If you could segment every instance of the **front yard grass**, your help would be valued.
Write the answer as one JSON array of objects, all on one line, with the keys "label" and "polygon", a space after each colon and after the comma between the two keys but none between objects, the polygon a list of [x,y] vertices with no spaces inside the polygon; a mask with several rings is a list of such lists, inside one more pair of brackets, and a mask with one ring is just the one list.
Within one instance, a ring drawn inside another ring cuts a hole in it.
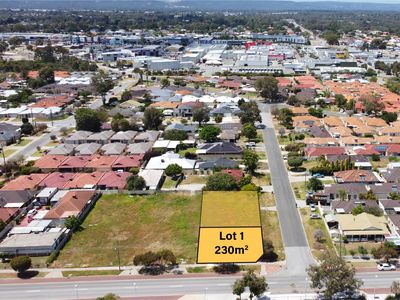
[{"label": "front yard grass", "polygon": [[172,179],[171,177],[166,177],[166,178],[162,187],[165,188],[175,188],[177,183],[177,181]]},{"label": "front yard grass", "polygon": [[83,230],[76,232],[61,252],[58,259],[52,265],[56,267],[114,266],[118,265],[117,249],[119,249],[122,265],[132,264],[132,260],[135,255],[150,251],[156,251],[164,249],[171,249],[176,256],[189,262],[195,262],[200,216],[200,196],[192,196],[182,193],[171,193],[167,194],[158,194],[146,196],[132,196],[124,194],[118,195],[103,195],[98,201],[82,225]]},{"label": "front yard grass", "polygon": [[[309,245],[312,253],[315,258],[319,259],[325,251],[334,249],[334,246],[329,234],[324,223],[323,219],[310,219],[311,210],[308,207],[306,208],[301,208],[300,211],[301,217],[304,227]],[[324,233],[321,241],[317,241],[314,236],[315,230],[320,230]]]},{"label": "front yard grass", "polygon": [[208,176],[204,175],[187,175],[185,179],[180,183],[182,184],[206,184]]},{"label": "front yard grass", "polygon": [[371,254],[371,250],[374,248],[378,248],[381,244],[380,243],[370,242],[359,242],[351,243],[353,242],[346,243],[342,242],[341,245],[339,242],[335,242],[335,246],[337,250],[338,253],[340,253],[340,246],[341,246],[341,250],[342,248],[341,254],[344,255],[348,255],[350,256],[351,251],[355,251],[355,256],[360,256],[359,249],[360,246],[365,248],[367,250],[368,254]]},{"label": "front yard grass", "polygon": [[293,182],[291,183],[296,199],[299,200],[305,200],[306,196],[306,194],[307,190],[304,182]]},{"label": "front yard grass", "polygon": [[275,252],[278,256],[278,260],[285,260],[285,255],[280,226],[279,224],[278,213],[274,211],[261,211],[262,226],[263,236],[264,240],[271,240],[274,246]]},{"label": "front yard grass", "polygon": [[62,271],[63,278],[64,277],[72,277],[89,276],[93,276],[112,275],[118,275],[122,272],[118,270],[88,270],[78,271],[74,271],[70,270],[72,271]]}]

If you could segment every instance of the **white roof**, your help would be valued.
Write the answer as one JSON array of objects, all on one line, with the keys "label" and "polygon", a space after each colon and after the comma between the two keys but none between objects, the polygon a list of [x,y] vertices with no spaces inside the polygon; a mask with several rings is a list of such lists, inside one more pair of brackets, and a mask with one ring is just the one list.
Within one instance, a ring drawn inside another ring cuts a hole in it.
[{"label": "white roof", "polygon": [[3,207],[8,208],[19,208],[23,206],[24,204],[25,203],[20,203],[16,202],[14,203],[8,203]]},{"label": "white roof", "polygon": [[149,188],[150,189],[156,189],[163,175],[164,171],[162,170],[142,170],[137,174],[140,176],[145,180],[146,184]]},{"label": "white roof", "polygon": [[36,198],[37,196],[37,198],[48,197],[50,196],[54,193],[59,189],[56,188],[47,187],[43,189],[37,194]]},{"label": "white roof", "polygon": [[177,154],[172,152],[168,152],[163,155],[155,157],[152,157],[149,161],[146,167],[147,170],[165,170],[168,166],[172,164],[176,164],[180,166],[185,170],[194,169],[196,162],[196,160],[192,160],[184,158],[180,158],[179,154]]}]

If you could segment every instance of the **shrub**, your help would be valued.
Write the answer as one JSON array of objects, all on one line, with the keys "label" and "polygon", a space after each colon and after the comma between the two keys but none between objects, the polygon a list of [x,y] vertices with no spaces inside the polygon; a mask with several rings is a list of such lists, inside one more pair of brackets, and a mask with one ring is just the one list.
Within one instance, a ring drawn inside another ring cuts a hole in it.
[{"label": "shrub", "polygon": [[165,169],[165,173],[167,176],[174,177],[178,177],[176,176],[181,175],[183,170],[181,166],[177,164],[171,164]]},{"label": "shrub", "polygon": [[16,256],[18,257],[14,257],[10,262],[10,265],[14,271],[17,271],[18,273],[22,273],[26,271],[31,268],[32,264],[31,258],[27,256]]}]

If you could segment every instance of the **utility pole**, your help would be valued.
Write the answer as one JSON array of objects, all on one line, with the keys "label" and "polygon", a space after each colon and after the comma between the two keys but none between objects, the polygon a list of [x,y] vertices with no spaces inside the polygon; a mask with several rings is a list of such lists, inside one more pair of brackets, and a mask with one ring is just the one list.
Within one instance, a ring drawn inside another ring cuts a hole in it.
[{"label": "utility pole", "polygon": [[120,254],[119,241],[117,241],[117,247],[114,249],[117,251],[118,265],[119,271],[121,271],[121,265],[120,258]]},{"label": "utility pole", "polygon": [[4,151],[4,147],[2,144],[0,150],[2,154],[3,160],[4,173],[7,173],[7,167],[5,155]]}]

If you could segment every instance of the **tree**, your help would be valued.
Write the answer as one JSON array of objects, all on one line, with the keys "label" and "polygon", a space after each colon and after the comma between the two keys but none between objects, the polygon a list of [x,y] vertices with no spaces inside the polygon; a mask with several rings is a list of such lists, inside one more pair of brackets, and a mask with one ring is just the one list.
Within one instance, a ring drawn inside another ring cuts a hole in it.
[{"label": "tree", "polygon": [[0,55],[4,53],[8,48],[8,44],[4,41],[0,41]]},{"label": "tree", "polygon": [[347,99],[341,94],[336,94],[335,97],[335,104],[340,108],[344,109],[347,102]]},{"label": "tree", "polygon": [[371,114],[378,115],[385,107],[384,103],[380,101],[379,100],[377,96],[371,96],[373,97],[369,97],[361,98],[360,101],[362,104],[364,108],[365,113],[369,115]]},{"label": "tree", "polygon": [[67,229],[71,229],[73,230],[81,225],[81,221],[75,216],[74,215],[67,217],[67,218],[64,223],[64,224]]},{"label": "tree", "polygon": [[310,286],[312,288],[323,289],[324,296],[330,299],[338,292],[349,291],[355,291],[363,284],[360,280],[355,278],[355,269],[342,258],[333,253],[325,252],[322,257],[319,265],[312,265],[306,270],[311,281]]},{"label": "tree", "polygon": [[396,299],[400,299],[400,281],[396,281],[392,282],[391,288],[391,292],[395,295]]},{"label": "tree", "polygon": [[120,297],[112,293],[109,293],[105,295],[106,296],[96,298],[96,300],[119,300],[120,298]]},{"label": "tree", "polygon": [[147,129],[156,130],[158,130],[160,125],[162,124],[163,116],[162,112],[156,108],[150,107],[145,110],[144,115],[143,121],[144,125]]},{"label": "tree", "polygon": [[357,206],[353,208],[352,212],[352,216],[353,215],[355,216],[360,214],[364,212],[364,207],[363,209],[362,205],[358,204],[360,205],[357,205]]},{"label": "tree", "polygon": [[129,177],[127,181],[127,189],[131,191],[138,190],[142,190],[146,187],[146,183],[143,177],[137,175],[133,175]]},{"label": "tree", "polygon": [[381,115],[380,114],[380,118],[381,118],[388,124],[389,124],[396,121],[398,117],[398,116],[396,112],[389,112],[383,111]]},{"label": "tree", "polygon": [[186,132],[182,130],[172,129],[170,130],[168,130],[163,133],[163,137],[167,140],[179,141],[183,141],[183,140],[187,139],[188,136]]},{"label": "tree", "polygon": [[338,191],[339,198],[341,201],[345,201],[347,199],[348,195],[346,191],[342,189],[341,189],[339,190]]},{"label": "tree", "polygon": [[322,182],[322,181],[317,178],[313,177],[312,177],[308,180],[307,184],[307,188],[312,191],[315,191],[322,190],[324,186]]},{"label": "tree", "polygon": [[181,166],[177,164],[169,164],[165,170],[165,174],[168,176],[172,177],[176,177],[180,175],[181,175],[183,170]]},{"label": "tree", "polygon": [[201,139],[207,142],[207,143],[211,143],[216,141],[219,134],[221,133],[221,129],[218,127],[211,125],[207,125],[201,129],[199,133],[199,135],[200,139]]},{"label": "tree", "polygon": [[317,242],[321,243],[322,242],[324,238],[324,234],[322,230],[321,229],[317,229],[316,231],[315,229],[313,236],[314,234],[314,238]]},{"label": "tree", "polygon": [[310,107],[308,110],[309,114],[312,116],[319,118],[323,118],[324,116],[323,110],[319,108],[318,109],[316,108]]},{"label": "tree", "polygon": [[102,97],[103,105],[106,105],[105,101],[106,101],[105,97],[106,93],[114,87],[114,84],[111,78],[107,73],[102,70],[100,70],[97,74],[93,76],[91,82],[97,94],[98,94]]},{"label": "tree", "polygon": [[32,124],[29,122],[25,122],[21,125],[20,129],[21,127],[21,133],[25,135],[30,135],[34,132],[34,128]]},{"label": "tree", "polygon": [[288,162],[289,167],[293,168],[294,170],[298,170],[301,166],[303,163],[303,157],[302,157],[298,155],[294,156],[288,157],[287,164]]},{"label": "tree", "polygon": [[126,131],[130,129],[130,125],[128,120],[124,118],[121,114],[117,114],[112,118],[111,125],[112,130],[117,132],[118,131]]},{"label": "tree", "polygon": [[233,285],[232,289],[232,293],[235,295],[239,296],[240,300],[241,299],[241,295],[244,293],[246,286],[244,281],[242,280],[236,280]]},{"label": "tree", "polygon": [[374,255],[374,258],[377,259],[382,259],[388,262],[393,258],[397,258],[398,256],[398,254],[396,244],[392,243],[394,242],[385,241],[383,245],[381,244],[379,248],[376,251]]},{"label": "tree", "polygon": [[210,175],[207,180],[206,185],[203,190],[210,191],[232,191],[240,189],[236,180],[232,175],[225,173],[216,173],[211,175]]},{"label": "tree", "polygon": [[249,123],[248,123],[243,126],[242,133],[246,138],[250,140],[251,139],[255,139],[257,136],[257,130],[256,128],[253,124]]},{"label": "tree", "polygon": [[263,293],[267,291],[268,287],[268,285],[264,276],[262,276],[258,277],[253,271],[249,271],[244,275],[243,279],[245,283],[245,285],[249,287],[250,293],[249,297],[251,300],[254,296],[258,297],[262,295]]},{"label": "tree", "polygon": [[53,83],[54,83],[55,79],[54,76],[54,72],[53,68],[49,66],[45,66],[39,70],[39,78],[44,81],[44,82],[48,84]]},{"label": "tree", "polygon": [[131,92],[127,90],[125,90],[121,95],[121,100],[122,102],[130,100],[132,96]]},{"label": "tree", "polygon": [[16,256],[10,261],[10,265],[14,271],[18,272],[19,273],[23,273],[29,269],[31,268],[32,264],[30,257],[26,256]]},{"label": "tree", "polygon": [[278,94],[278,82],[276,78],[272,76],[266,76],[266,77],[258,79],[255,83],[255,87],[258,92],[259,92],[260,96],[264,98],[266,100],[271,102],[275,102],[276,99]]},{"label": "tree", "polygon": [[223,118],[221,115],[216,115],[218,116],[215,116],[214,120],[217,124],[222,122]]},{"label": "tree", "polygon": [[166,88],[166,87],[170,86],[170,82],[168,78],[162,78],[160,82],[162,88]]},{"label": "tree", "polygon": [[255,101],[252,101],[248,102],[243,102],[240,106],[240,110],[241,110],[239,115],[241,123],[243,124],[247,124],[248,123],[253,124],[256,122],[260,122],[262,121],[260,113],[260,111],[256,102]]},{"label": "tree", "polygon": [[336,32],[331,30],[327,30],[329,31],[324,32],[322,36],[327,42],[330,45],[338,45],[339,43],[340,35]]},{"label": "tree", "polygon": [[249,149],[247,149],[243,151],[243,162],[250,174],[253,174],[255,170],[256,170],[258,166],[259,158],[258,154],[254,151]]},{"label": "tree", "polygon": [[266,240],[264,241],[263,250],[263,256],[262,258],[266,260],[268,262],[274,262],[278,260],[278,255],[275,251],[275,249],[272,241],[268,240]]},{"label": "tree", "polygon": [[277,118],[280,124],[284,126],[284,127],[288,129],[292,128],[293,124],[293,115],[294,117],[292,110],[291,110],[287,108],[283,108],[279,110],[279,113]]},{"label": "tree", "polygon": [[208,110],[205,108],[195,108],[193,112],[193,121],[194,121],[199,123],[199,127],[201,127],[202,123],[205,123],[209,121],[210,119]]},{"label": "tree", "polygon": [[75,111],[76,130],[82,130],[95,132],[99,132],[101,128],[101,121],[97,112],[97,111],[93,110],[89,108],[80,108]]},{"label": "tree", "polygon": [[0,232],[6,227],[6,223],[2,220],[0,220]]}]

